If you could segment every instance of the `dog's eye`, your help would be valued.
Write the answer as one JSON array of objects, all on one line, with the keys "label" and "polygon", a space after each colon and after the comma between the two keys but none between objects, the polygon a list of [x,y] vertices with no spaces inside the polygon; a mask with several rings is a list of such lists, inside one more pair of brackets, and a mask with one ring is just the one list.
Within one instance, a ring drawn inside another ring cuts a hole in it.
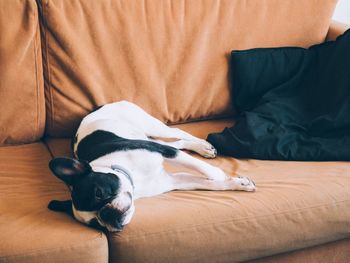
[{"label": "dog's eye", "polygon": [[95,192],[95,197],[99,199],[103,198],[102,197],[102,193],[101,189],[97,188]]}]

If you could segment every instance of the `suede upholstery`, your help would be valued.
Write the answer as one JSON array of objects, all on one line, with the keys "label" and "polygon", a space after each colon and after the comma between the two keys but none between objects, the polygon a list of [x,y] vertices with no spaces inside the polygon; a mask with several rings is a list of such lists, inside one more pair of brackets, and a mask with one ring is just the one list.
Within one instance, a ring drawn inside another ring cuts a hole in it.
[{"label": "suede upholstery", "polygon": [[51,158],[50,152],[42,142],[17,146],[0,147],[0,255],[0,262],[32,263],[39,262],[108,262],[108,244],[104,234],[95,230],[85,227],[66,215],[49,211],[47,207],[48,202],[53,199],[63,200],[69,197],[67,187],[56,179],[49,171],[47,164]]},{"label": "suede upholstery", "polygon": [[326,40],[329,41],[334,41],[338,36],[342,34],[348,29],[349,29],[349,26],[343,23],[338,22],[333,20],[330,26],[329,30],[327,34]]},{"label": "suede upholstery", "polygon": [[0,0],[0,108],[0,145],[9,144],[29,143],[40,139],[44,132],[45,120],[43,77],[38,12],[35,0],[10,1],[4,0]]},{"label": "suede upholstery", "polygon": [[233,49],[244,49],[256,47],[283,46],[300,46],[305,47],[324,41],[329,25],[329,19],[335,5],[335,0],[324,1],[321,6],[316,0],[295,0],[291,1],[271,0],[250,1],[232,0],[166,1],[158,0],[142,1],[108,1],[82,0],[78,1],[45,0],[41,1],[43,35],[46,101],[47,111],[47,133],[54,137],[71,136],[83,116],[96,107],[106,103],[125,99],[136,103],[154,116],[166,122],[183,122],[191,119],[210,118],[232,114],[233,110],[230,103],[230,92],[228,88],[228,54]]},{"label": "suede upholstery", "polygon": [[232,94],[228,87],[228,53],[233,49],[293,45],[305,47],[336,37],[344,29],[337,24],[330,24],[330,19],[337,0],[289,0],[263,0],[259,1],[223,0],[174,1],[162,0],[129,1],[115,0],[97,1],[91,0],[0,0],[0,251],[0,262],[233,262],[247,260],[255,262],[335,262],[346,263],[350,257],[349,164],[344,162],[315,163],[240,160],[221,156],[208,162],[220,166],[231,176],[238,174],[249,176],[257,182],[257,193],[235,192],[179,191],[137,201],[135,217],[122,233],[103,233],[78,223],[66,214],[49,211],[47,207],[49,200],[69,198],[69,189],[50,173],[47,164],[52,157],[70,155],[68,136],[72,135],[82,116],[97,106],[108,102],[127,99],[138,104],[154,116],[168,123],[176,123],[199,120],[176,126],[202,138],[234,124],[232,118],[222,119],[235,113],[229,99]]},{"label": "suede upholstery", "polygon": [[[258,189],[256,193],[223,191],[176,191],[153,197],[136,200],[136,212],[130,224],[120,233],[108,233],[110,260],[114,262],[238,262],[324,244],[350,237],[350,212],[347,208],[350,204],[350,163],[346,162],[293,162],[246,160],[222,157],[206,161],[223,169],[229,176],[241,175],[248,176],[256,182]],[[202,138],[210,131],[219,131],[233,123],[228,120],[216,120],[177,125],[175,126]],[[54,156],[70,155],[69,139],[49,139],[46,143]],[[177,167],[168,167],[169,171],[179,171]]]},{"label": "suede upholstery", "polygon": [[317,263],[318,262],[322,263],[331,262],[347,262],[350,257],[350,248],[349,250],[350,243],[350,239],[345,239],[313,247],[302,249],[295,251],[254,260],[248,261],[250,263],[281,263],[279,262],[288,263],[313,262]]}]

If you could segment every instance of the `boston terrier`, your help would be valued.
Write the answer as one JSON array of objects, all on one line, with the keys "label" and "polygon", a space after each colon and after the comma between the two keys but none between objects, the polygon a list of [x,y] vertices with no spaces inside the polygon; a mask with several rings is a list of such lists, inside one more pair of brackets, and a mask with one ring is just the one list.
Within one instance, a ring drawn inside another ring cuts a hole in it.
[{"label": "boston terrier", "polygon": [[[87,115],[82,121],[72,142],[74,158],[59,157],[50,161],[49,166],[54,175],[70,186],[71,194],[71,200],[65,201],[52,200],[49,205],[50,210],[69,212],[76,220],[88,225],[113,231],[121,231],[125,225],[129,223],[135,211],[134,201],[139,198],[153,196],[174,190],[232,190],[255,191],[256,187],[253,181],[246,177],[235,177],[227,176],[221,169],[196,158],[181,150],[183,149],[195,152],[207,158],[215,158],[217,153],[215,148],[206,141],[193,136],[177,128],[169,127],[134,104],[126,101],[122,101],[114,103],[107,104]],[[175,173],[168,173],[163,166],[164,161],[200,172],[204,176],[198,176],[183,172]]]}]

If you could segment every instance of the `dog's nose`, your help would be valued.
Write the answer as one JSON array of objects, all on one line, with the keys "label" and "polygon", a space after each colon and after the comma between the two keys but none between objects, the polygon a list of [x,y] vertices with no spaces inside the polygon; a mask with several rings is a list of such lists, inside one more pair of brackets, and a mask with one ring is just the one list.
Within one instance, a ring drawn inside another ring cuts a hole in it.
[{"label": "dog's nose", "polygon": [[99,211],[99,217],[104,223],[109,225],[116,229],[120,230],[123,228],[122,221],[124,213],[128,210],[120,211],[109,204],[105,206]]}]

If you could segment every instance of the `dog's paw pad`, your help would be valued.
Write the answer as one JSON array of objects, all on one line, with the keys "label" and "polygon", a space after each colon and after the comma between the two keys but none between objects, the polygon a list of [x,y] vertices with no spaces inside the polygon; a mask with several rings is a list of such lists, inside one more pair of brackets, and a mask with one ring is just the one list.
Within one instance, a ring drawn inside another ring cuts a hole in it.
[{"label": "dog's paw pad", "polygon": [[211,144],[204,140],[202,140],[198,143],[196,143],[195,150],[198,153],[202,156],[206,158],[215,158],[217,155],[217,151]]},{"label": "dog's paw pad", "polygon": [[247,177],[239,176],[239,177],[232,178],[235,182],[237,186],[237,190],[248,191],[255,191],[256,189],[256,187],[255,182]]}]

